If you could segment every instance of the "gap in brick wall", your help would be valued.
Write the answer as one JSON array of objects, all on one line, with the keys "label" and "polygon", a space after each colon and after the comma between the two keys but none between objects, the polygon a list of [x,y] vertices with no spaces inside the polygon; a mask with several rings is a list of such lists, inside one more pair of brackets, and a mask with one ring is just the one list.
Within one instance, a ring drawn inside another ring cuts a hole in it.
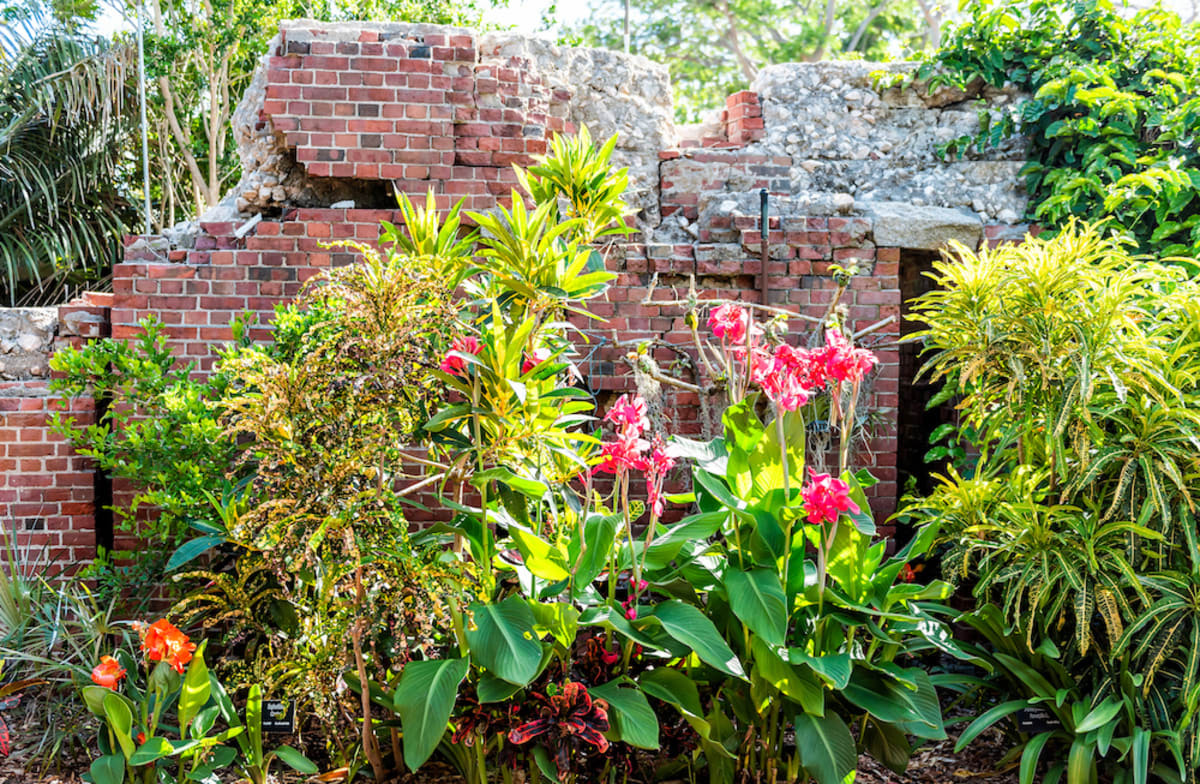
[{"label": "gap in brick wall", "polygon": [[[933,384],[926,378],[917,378],[921,363],[922,343],[904,342],[899,347],[897,482],[898,495],[903,495],[910,481],[920,493],[927,494],[933,491],[932,472],[942,472],[944,466],[926,464],[925,456],[931,447],[929,440],[935,429],[942,424],[955,421],[954,401],[945,402],[930,410],[927,405],[942,388],[941,383]],[[933,263],[942,257],[935,251],[903,249],[900,255],[901,337],[923,329],[922,323],[909,320],[912,300],[935,287],[927,273],[933,271]],[[897,543],[907,538],[904,532],[898,530]]]}]

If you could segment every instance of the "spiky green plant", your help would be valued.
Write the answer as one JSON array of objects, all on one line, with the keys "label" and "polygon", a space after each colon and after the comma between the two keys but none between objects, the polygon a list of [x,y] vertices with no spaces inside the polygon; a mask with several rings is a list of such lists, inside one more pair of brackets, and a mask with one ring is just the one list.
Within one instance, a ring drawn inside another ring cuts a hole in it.
[{"label": "spiky green plant", "polygon": [[[952,577],[972,581],[976,599],[994,603],[1004,631],[1026,655],[1048,651],[1072,677],[1071,690],[1081,711],[1112,710],[1105,722],[1066,722],[1071,784],[1093,780],[1099,765],[1120,780],[1144,781],[1155,757],[1190,782],[1200,767],[1196,715],[1200,702],[1200,584],[1194,514],[1200,486],[1200,354],[1198,347],[1200,285],[1177,267],[1130,254],[1130,240],[1103,227],[1071,223],[1056,237],[976,252],[960,247],[933,271],[938,288],[915,301],[914,314],[927,327],[913,336],[926,342],[924,372],[960,394],[964,422],[975,429],[979,456],[973,471],[952,472],[930,496],[907,507],[916,518],[940,521],[949,552],[943,566]],[[1022,782],[1035,771],[1037,754],[1050,737],[1040,736],[1030,764],[1023,765]],[[981,727],[1002,718],[1003,711],[981,717]]]},{"label": "spiky green plant", "polygon": [[102,276],[117,255],[122,237],[132,225],[133,212],[120,176],[124,142],[134,117],[133,60],[130,49],[58,21],[43,6],[36,4],[9,7],[0,13],[0,299],[13,303],[19,299],[52,302],[62,298],[65,287]]}]

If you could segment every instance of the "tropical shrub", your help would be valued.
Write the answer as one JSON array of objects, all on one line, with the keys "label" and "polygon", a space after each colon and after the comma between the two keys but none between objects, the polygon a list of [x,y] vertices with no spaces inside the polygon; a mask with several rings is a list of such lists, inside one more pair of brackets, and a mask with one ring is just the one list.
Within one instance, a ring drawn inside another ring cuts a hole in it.
[{"label": "tropical shrub", "polygon": [[[147,389],[150,406],[168,397],[196,400],[221,449],[177,487],[167,479],[160,504],[179,503],[178,521],[193,530],[167,563],[189,589],[171,613],[183,628],[202,627],[214,644],[213,669],[253,706],[264,695],[292,697],[319,726],[327,748],[305,748],[352,776],[365,765],[380,782],[402,767],[416,771],[438,753],[473,783],[546,779],[562,782],[703,775],[715,782],[845,781],[864,748],[898,771],[907,764],[911,737],[945,737],[934,684],[912,657],[933,646],[956,651],[924,603],[947,595],[948,585],[915,586],[908,561],[928,549],[932,527],[894,557],[877,541],[865,491],[872,480],[849,465],[862,417],[858,397],[876,359],[852,343],[831,304],[822,345],[800,349],[774,321],[762,326],[736,304],[724,303],[709,315],[717,345],[704,350],[720,368],[728,400],[721,437],[705,443],[670,437],[666,423],[638,396],[622,396],[597,424],[594,400],[579,386],[572,337],[612,278],[604,260],[608,237],[627,232],[626,173],[610,169],[615,138],[597,148],[585,132],[553,141],[550,154],[519,176],[510,206],[468,215],[400,201],[404,226],[383,226],[382,251],[352,244],[362,261],[313,278],[297,303],[276,312],[271,342],[228,346],[210,385],[199,389],[167,360],[154,324],[136,349],[107,345],[68,356],[71,384],[99,378],[116,391]],[[229,727],[216,737],[236,742],[242,763],[216,745],[208,750],[258,781],[270,765],[249,715],[244,723],[226,705],[214,674],[199,710]],[[139,776],[207,742],[182,735],[156,758],[136,757]],[[831,457],[806,453],[808,421],[819,415],[836,440]],[[154,688],[137,687],[152,719],[178,686],[166,669]],[[410,525],[405,513],[432,498],[453,517],[422,529]],[[668,496],[667,481],[687,464],[694,492]],[[97,454],[128,442],[105,431],[88,432]],[[695,513],[668,525],[667,503],[694,503]],[[143,382],[105,381],[109,363]],[[135,759],[101,743],[114,769]],[[112,666],[133,673],[136,661],[117,653]],[[830,460],[839,467],[831,474],[804,470]],[[141,440],[128,447],[139,460],[147,447]]]},{"label": "tropical shrub", "polygon": [[[1057,708],[1071,702],[1071,721],[1063,721],[1064,732],[1024,745],[1026,782],[1046,744],[1066,741],[1069,782],[1093,781],[1097,773],[1142,781],[1152,767],[1159,777],[1188,779],[1200,761],[1195,712],[1198,700],[1196,646],[1200,641],[1193,590],[1196,561],[1194,516],[1200,419],[1195,409],[1197,286],[1181,269],[1131,255],[1129,240],[1101,228],[1071,223],[1057,237],[973,253],[959,246],[951,259],[935,264],[936,289],[916,300],[913,313],[927,327],[913,337],[926,343],[925,372],[960,393],[963,420],[977,432],[978,460],[972,471],[950,471],[930,497],[914,501],[907,511],[919,519],[936,523],[950,546],[942,571],[956,579],[972,578],[975,597],[998,605],[988,623],[1019,640],[1025,656],[1037,653],[1071,678],[1055,686]],[[987,717],[989,724],[1020,708],[1014,703]],[[1033,702],[1046,700],[1045,689],[1028,695]],[[1105,722],[1082,720],[1099,711]],[[1011,673],[1011,660],[997,657]]]},{"label": "tropical shrub", "polygon": [[941,46],[921,67],[916,76],[930,80],[930,87],[948,83],[978,95],[979,88],[1014,86],[1032,97],[981,115],[979,134],[951,141],[945,152],[961,156],[973,146],[980,150],[1018,134],[1028,138],[1027,162],[1022,171],[1030,198],[1028,217],[1057,229],[1074,217],[1093,221],[1108,217],[1135,238],[1140,251],[1163,257],[1200,254],[1200,153],[1195,142],[1200,124],[1200,27],[1183,24],[1177,15],[1156,5],[1125,15],[1108,0],[1085,0],[1068,4],[1043,0],[978,0],[969,4],[967,18],[944,37]]},{"label": "tropical shrub", "polygon": [[[217,372],[204,381],[193,379],[194,363],[182,365],[170,350],[164,326],[152,317],[140,322],[141,333],[135,341],[104,339],[57,351],[51,359],[53,391],[72,397],[91,395],[107,402],[96,422],[81,428],[74,417],[53,413],[50,427],[68,439],[79,453],[94,459],[99,469],[133,484],[136,492],[128,508],[117,508],[121,530],[137,533],[155,546],[155,552],[179,546],[190,532],[189,522],[214,518],[210,495],[232,466],[237,453],[234,440],[219,421],[219,400],[227,385],[227,375]],[[144,506],[154,508],[157,514],[138,520],[138,510]]]},{"label": "tropical shrub", "polygon": [[[866,472],[853,473],[847,461],[860,383],[875,361],[871,353],[853,346],[835,323],[828,328],[825,345],[811,350],[795,347],[781,337],[768,344],[742,309],[726,304],[709,317],[734,379],[735,403],[724,412],[724,436],[706,444],[674,440],[693,461],[692,476],[699,513],[682,521],[646,550],[655,568],[642,574],[665,592],[682,575],[692,590],[654,607],[649,613],[671,635],[690,627],[692,638],[679,637],[707,667],[688,663],[686,672],[713,705],[698,728],[712,781],[745,781],[761,774],[766,781],[843,781],[856,768],[859,751],[869,752],[890,768],[903,772],[911,752],[909,736],[927,740],[945,737],[937,694],[928,675],[909,657],[935,645],[945,645],[946,634],[920,603],[946,597],[947,585],[915,586],[909,560],[926,552],[934,530],[926,528],[895,556],[885,557],[886,542],[872,542],[874,523],[864,490],[874,482]],[[831,411],[833,430],[839,434],[838,476],[805,472],[805,414]],[[686,705],[676,691],[673,705]]]}]

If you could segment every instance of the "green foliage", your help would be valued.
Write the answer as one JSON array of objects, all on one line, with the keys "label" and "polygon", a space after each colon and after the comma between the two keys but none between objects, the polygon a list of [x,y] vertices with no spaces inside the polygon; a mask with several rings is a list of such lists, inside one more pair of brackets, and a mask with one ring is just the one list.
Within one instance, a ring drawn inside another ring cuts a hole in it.
[{"label": "green foliage", "polygon": [[[1138,748],[1138,777],[1159,759],[1187,758],[1177,766],[1185,778],[1196,768],[1195,663],[1188,649],[1194,632],[1195,526],[1193,514],[1199,473],[1195,445],[1200,437],[1195,398],[1200,369],[1195,359],[1198,287],[1179,268],[1129,254],[1128,241],[1073,222],[1054,238],[973,253],[958,246],[954,258],[935,264],[936,289],[916,300],[913,313],[927,327],[912,338],[926,341],[925,372],[960,392],[963,421],[974,429],[980,457],[973,473],[950,472],[929,498],[915,500],[906,511],[919,519],[938,523],[949,548],[942,569],[957,580],[972,580],[975,597],[998,605],[988,609],[989,639],[1002,637],[1010,659],[1039,653],[1057,660],[1072,700],[1055,704],[1071,716],[1064,730],[1036,743],[1065,743],[1073,766],[1094,759],[1107,769],[1129,770],[1131,749]],[[1075,725],[1110,696],[1125,706],[1106,721],[1103,740]],[[1105,756],[1114,732],[1125,740]],[[1020,692],[1028,700],[1044,699],[1044,695]]]},{"label": "green foliage", "polygon": [[[813,61],[841,57],[880,60],[903,58],[937,44],[942,11],[937,6],[915,2],[830,3],[804,4],[774,0],[732,0],[717,3],[692,0],[656,0],[631,4],[630,51],[669,66],[674,91],[677,120],[696,123],[708,109],[723,108],[726,96],[749,86],[758,71],[770,64]],[[624,6],[615,0],[593,0],[587,19],[564,32],[566,41],[623,50]]]},{"label": "green foliage", "polygon": [[983,116],[979,134],[951,142],[946,152],[961,155],[972,145],[981,150],[1017,133],[1029,138],[1024,177],[1030,197],[1029,217],[1051,227],[1061,227],[1074,217],[1091,221],[1108,218],[1135,238],[1141,251],[1165,257],[1200,253],[1200,155],[1195,140],[1200,127],[1200,37],[1196,25],[1183,25],[1177,15],[1156,6],[1126,16],[1106,0],[1086,0],[1068,5],[1042,0],[996,2],[981,0],[969,4],[969,14],[917,72],[935,84],[950,83],[975,92],[983,85],[998,87],[1010,84],[1032,95],[1031,99]]},{"label": "green foliage", "polygon": [[74,417],[54,413],[50,427],[70,440],[79,453],[94,458],[99,468],[115,478],[131,481],[138,490],[128,509],[119,509],[122,531],[138,529],[137,512],[143,506],[157,507],[162,513],[139,528],[139,534],[159,546],[180,545],[193,523],[215,518],[209,495],[232,468],[236,451],[235,441],[218,420],[222,410],[218,402],[228,380],[219,372],[202,382],[191,379],[192,364],[181,366],[168,347],[165,327],[153,318],[140,323],[142,331],[136,340],[105,339],[88,343],[81,348],[67,347],[55,353],[50,366],[61,375],[52,381],[52,389],[71,397],[90,395],[109,402],[96,421],[80,427]]},{"label": "green foliage", "polygon": [[0,657],[4,662],[4,677],[15,682],[35,681],[41,686],[25,691],[18,709],[24,723],[37,730],[23,732],[21,739],[27,763],[44,771],[50,768],[62,769],[64,762],[85,754],[95,732],[86,710],[77,697],[77,686],[87,683],[93,665],[113,641],[125,637],[114,598],[100,599],[81,581],[65,580],[51,568],[49,559],[34,555],[31,548],[17,549],[21,543],[18,531],[4,532],[2,560],[0,567]]},{"label": "green foliage", "polygon": [[130,49],[91,35],[60,19],[41,3],[7,4],[0,11],[0,173],[0,299],[13,305],[18,299],[58,303],[64,291],[101,277],[119,253],[121,236],[133,225],[130,198],[121,172],[123,143],[134,116],[132,82],[126,78],[134,58]]}]

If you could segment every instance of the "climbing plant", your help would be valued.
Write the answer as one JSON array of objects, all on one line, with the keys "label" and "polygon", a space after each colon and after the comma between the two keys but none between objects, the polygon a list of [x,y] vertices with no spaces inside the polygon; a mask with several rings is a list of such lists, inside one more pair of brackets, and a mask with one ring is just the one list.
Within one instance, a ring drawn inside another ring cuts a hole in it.
[{"label": "climbing plant", "polygon": [[1044,0],[1005,1],[975,0],[968,4],[962,23],[947,34],[941,47],[922,64],[915,77],[928,80],[931,88],[951,84],[976,95],[984,88],[1010,84],[1031,97],[997,109],[982,111],[978,134],[953,140],[943,150],[954,157],[996,145],[1017,133],[1028,138],[1027,163],[1022,170],[1030,197],[1028,217],[1055,228],[1074,217],[1092,220],[1107,218],[1134,237],[1141,251],[1164,257],[1196,254],[1200,247],[1200,27],[1183,24],[1177,15],[1157,7],[1122,16],[1108,0],[1082,0],[1069,4]]}]

